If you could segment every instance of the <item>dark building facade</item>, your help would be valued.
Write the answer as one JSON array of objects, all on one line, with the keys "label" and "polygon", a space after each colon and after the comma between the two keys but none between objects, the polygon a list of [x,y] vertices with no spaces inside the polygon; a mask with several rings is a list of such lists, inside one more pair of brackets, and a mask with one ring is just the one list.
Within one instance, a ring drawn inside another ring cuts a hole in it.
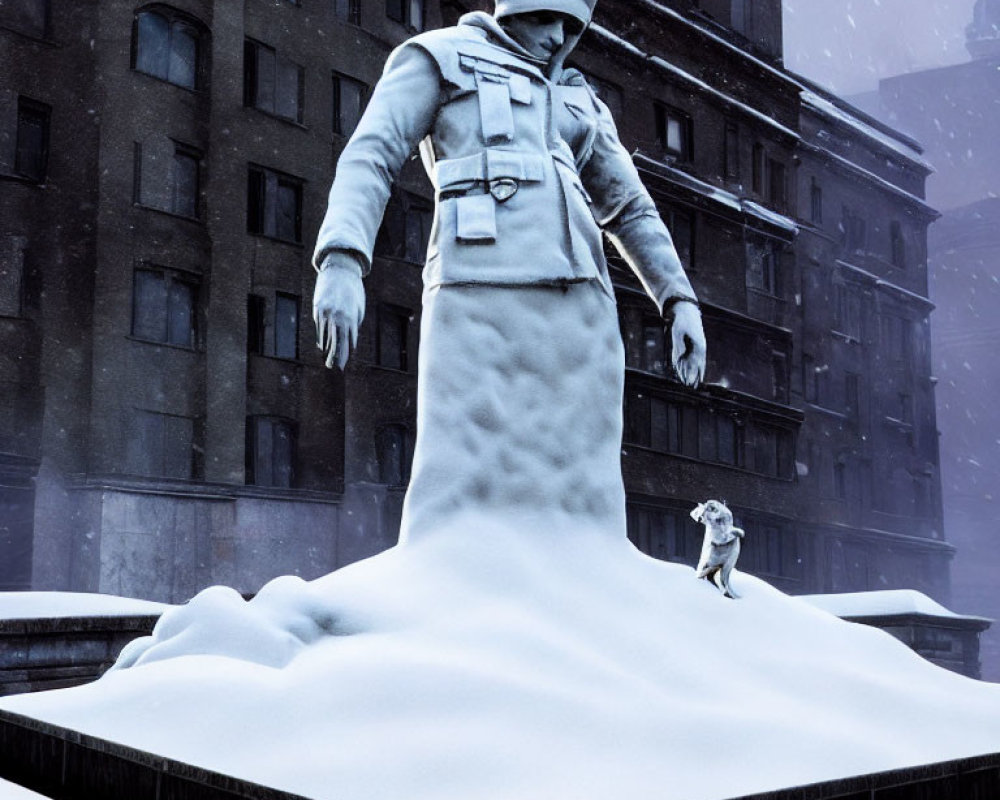
[{"label": "dark building facade", "polygon": [[[432,193],[417,160],[406,166],[387,210],[367,288],[367,315],[356,354],[343,375],[325,370],[310,327],[311,247],[338,155],[391,48],[418,29],[454,22],[463,11],[488,5],[454,0],[249,0],[238,8],[217,0],[175,0],[169,4],[98,0],[63,6],[35,0],[0,6],[1,111],[3,251],[5,306],[1,311],[0,502],[13,509],[0,542],[20,565],[2,576],[6,588],[74,588],[180,601],[212,582],[251,592],[279,573],[313,577],[394,544],[413,445],[422,259],[432,214]],[[947,602],[950,547],[943,541],[927,343],[926,226],[934,215],[921,199],[926,171],[915,145],[782,69],[780,2],[601,0],[594,23],[572,57],[619,119],[620,132],[674,237],[703,305],[710,357],[706,386],[691,392],[672,379],[664,328],[624,265],[612,258],[627,359],[623,469],[629,501],[629,538],[654,557],[694,563],[702,536],[687,512],[707,497],[725,498],[749,533],[740,566],[793,593],[912,587]]]},{"label": "dark building facade", "polygon": [[[978,0],[966,32],[969,62],[883,79],[876,94],[861,99],[873,112],[921,140],[936,171],[928,182],[928,198],[944,215],[929,231],[930,290],[937,309],[933,331],[933,370],[937,379],[944,509],[949,538],[958,549],[954,565],[954,607],[991,618],[1000,618],[1000,597],[995,588],[1000,559],[995,553],[1000,477],[1000,412],[994,399],[999,379],[995,355],[1000,344],[1000,331],[994,321],[1000,302],[1000,151],[995,133],[1000,122],[1000,87],[996,79],[1000,61],[1000,2]],[[1000,632],[994,630],[982,635],[983,676],[1000,682]]]}]

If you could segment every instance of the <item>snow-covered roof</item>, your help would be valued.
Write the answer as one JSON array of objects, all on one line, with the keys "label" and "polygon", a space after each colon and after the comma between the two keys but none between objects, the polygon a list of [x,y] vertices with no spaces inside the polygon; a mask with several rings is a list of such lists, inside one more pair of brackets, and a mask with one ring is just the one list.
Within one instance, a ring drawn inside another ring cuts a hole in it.
[{"label": "snow-covered roof", "polygon": [[657,56],[648,53],[644,51],[600,25],[592,23],[588,30],[653,65],[662,71],[667,73],[710,95],[724,104],[754,118],[760,122],[773,128],[791,139],[800,140],[799,134],[766,114],[728,95],[682,69]]},{"label": "snow-covered roof", "polygon": [[799,227],[795,221],[788,217],[765,207],[751,200],[742,200],[742,209],[748,214],[789,232],[795,234],[799,232]]},{"label": "snow-covered roof", "polygon": [[953,619],[983,619],[956,614],[919,591],[913,590],[882,590],[853,593],[806,595],[798,598],[812,605],[841,617],[861,617],[876,616],[917,615]]},{"label": "snow-covered roof", "polygon": [[805,88],[800,94],[801,100],[804,105],[875,142],[884,148],[909,161],[917,164],[929,171],[934,168],[914,148],[867,123],[858,117],[841,108],[831,101]]},{"label": "snow-covered roof", "polygon": [[0,592],[0,621],[57,618],[125,616],[146,616],[159,615],[170,606],[143,600],[101,594],[62,592],[38,591],[34,592]]}]

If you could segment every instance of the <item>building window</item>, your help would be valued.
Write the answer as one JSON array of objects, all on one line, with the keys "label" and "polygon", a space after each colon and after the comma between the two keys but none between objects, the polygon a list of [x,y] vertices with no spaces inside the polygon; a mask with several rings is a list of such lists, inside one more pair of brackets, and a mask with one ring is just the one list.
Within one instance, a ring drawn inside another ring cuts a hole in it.
[{"label": "building window", "polygon": [[0,3],[0,26],[37,38],[45,38],[48,34],[50,14],[49,0],[9,0],[4,3]]},{"label": "building window", "polygon": [[776,159],[767,158],[768,198],[771,204],[779,210],[784,210],[787,205],[787,188],[786,169],[784,164]]},{"label": "building window", "polygon": [[301,179],[258,166],[250,166],[248,173],[248,195],[247,228],[249,233],[273,238],[292,243],[302,243],[302,205],[303,183]]},{"label": "building window", "polygon": [[137,142],[134,146],[134,200],[139,205],[194,219],[200,216],[201,153],[190,146],[160,137],[146,145]]},{"label": "building window", "polygon": [[409,482],[413,451],[413,438],[409,426],[401,424],[391,424],[383,427],[376,434],[376,449],[379,468],[379,479],[381,483],[391,486],[403,486]]},{"label": "building window", "polygon": [[431,203],[420,196],[407,192],[396,192],[390,197],[376,241],[375,252],[379,256],[402,259],[415,263],[421,263],[425,261],[433,217],[433,208]]},{"label": "building window", "polygon": [[386,15],[391,19],[414,31],[423,31],[424,13],[424,0],[386,0]]},{"label": "building window", "polygon": [[130,434],[127,447],[126,462],[131,473],[145,476],[187,480],[197,477],[199,470],[196,457],[200,452],[196,440],[197,427],[194,418],[136,409],[132,417]]},{"label": "building window", "polygon": [[656,134],[658,147],[664,154],[677,160],[686,161],[692,159],[692,125],[689,117],[678,110],[659,104],[655,104],[655,112]]},{"label": "building window", "polygon": [[781,270],[780,265],[781,247],[779,243],[751,240],[747,242],[747,262],[746,281],[747,287],[777,297],[781,297]]},{"label": "building window", "polygon": [[409,370],[409,330],[412,312],[408,309],[388,304],[379,305],[376,350],[376,362],[379,366],[404,371]]},{"label": "building window", "polygon": [[787,403],[789,399],[789,372],[788,359],[786,353],[779,351],[772,351],[771,358],[772,390],[772,397],[775,402],[782,403]]},{"label": "building window", "polygon": [[731,24],[733,29],[748,38],[752,36],[753,23],[752,4],[751,0],[733,0],[731,7]]},{"label": "building window", "polygon": [[360,0],[332,0],[333,10],[334,16],[338,19],[357,26],[361,25]]},{"label": "building window", "polygon": [[842,207],[841,237],[843,245],[847,250],[852,252],[865,251],[867,244],[867,228],[865,218],[847,206]]},{"label": "building window", "polygon": [[665,326],[662,320],[654,317],[648,317],[643,327],[643,333],[640,369],[665,377],[670,363],[666,348]]},{"label": "building window", "polygon": [[333,72],[332,83],[332,129],[335,134],[347,136],[351,135],[359,122],[363,111],[367,88],[366,84],[348,76]]},{"label": "building window", "polygon": [[22,96],[18,98],[15,161],[15,173],[19,176],[35,183],[41,183],[45,181],[47,170],[51,108],[47,105]]},{"label": "building window", "polygon": [[22,314],[24,301],[25,254],[27,243],[27,238],[18,236],[5,236],[0,241],[0,316],[7,317],[18,317]]},{"label": "building window", "polygon": [[727,180],[737,180],[740,175],[739,152],[739,129],[734,123],[727,123],[725,129],[724,154],[724,173]]},{"label": "building window", "polygon": [[132,336],[143,340],[194,349],[197,341],[197,310],[198,284],[196,279],[166,270],[138,268],[134,272],[133,291]]},{"label": "building window", "polygon": [[298,345],[299,331],[300,297],[291,294],[276,292],[269,304],[269,297],[258,294],[248,294],[247,317],[247,351],[252,354],[295,360],[299,357]]},{"label": "building window", "polygon": [[855,373],[845,373],[844,380],[844,409],[847,416],[856,423],[859,418],[860,410],[860,376]]},{"label": "building window", "polygon": [[912,350],[912,333],[910,323],[900,316],[885,313],[880,320],[880,339],[882,352],[896,362],[910,363]]},{"label": "building window", "polygon": [[666,224],[681,262],[685,269],[689,270],[694,268],[695,217],[693,213],[675,208],[667,208],[663,215]]},{"label": "building window", "polygon": [[304,94],[304,68],[279,54],[273,48],[247,38],[244,45],[244,104],[285,119],[301,123]]},{"label": "building window", "polygon": [[815,178],[812,178],[810,189],[810,219],[815,224],[821,224],[823,220],[823,195],[821,187]]},{"label": "building window", "polygon": [[202,34],[192,20],[169,8],[157,6],[156,10],[141,11],[136,15],[133,31],[132,65],[135,70],[189,89],[199,88],[200,56]]},{"label": "building window", "polygon": [[702,409],[700,416],[699,435],[700,433],[699,456],[702,460],[734,466],[742,466],[744,446],[743,439],[743,430],[732,416],[707,409]]},{"label": "building window", "polygon": [[278,417],[262,416],[252,416],[247,419],[246,476],[246,484],[279,488],[290,488],[294,486],[295,474],[296,432],[294,421]]},{"label": "building window", "polygon": [[698,561],[704,530],[692,520],[687,512],[628,503],[627,509],[627,523],[628,539],[642,552],[659,560],[685,561],[693,565]]},{"label": "building window", "polygon": [[893,221],[890,226],[891,254],[891,263],[898,268],[905,268],[906,264],[905,243],[901,223],[898,221]]},{"label": "building window", "polygon": [[752,187],[754,194],[764,196],[765,175],[767,158],[765,149],[759,142],[754,145],[752,156]]},{"label": "building window", "polygon": [[862,299],[856,287],[842,284],[838,284],[835,288],[836,304],[834,309],[836,330],[856,340],[860,341],[862,337]]}]

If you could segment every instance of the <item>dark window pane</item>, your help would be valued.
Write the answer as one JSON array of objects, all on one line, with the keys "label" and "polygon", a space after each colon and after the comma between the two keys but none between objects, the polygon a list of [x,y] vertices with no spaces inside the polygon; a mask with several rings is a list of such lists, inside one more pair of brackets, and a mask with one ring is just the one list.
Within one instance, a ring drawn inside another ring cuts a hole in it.
[{"label": "dark window pane", "polygon": [[379,321],[377,351],[377,363],[381,366],[394,369],[408,370],[408,332],[410,312],[405,309],[384,305],[379,308]]},{"label": "dark window pane", "polygon": [[359,81],[344,75],[334,74],[333,79],[333,132],[344,135],[351,135],[362,115],[365,90],[365,85]]},{"label": "dark window pane", "polygon": [[266,318],[266,299],[260,295],[250,294],[248,298],[247,311],[247,349],[249,353],[261,355],[265,354]]},{"label": "dark window pane", "polygon": [[664,400],[657,398],[650,398],[650,447],[660,452],[669,452],[669,433],[668,404]]},{"label": "dark window pane", "polygon": [[293,484],[294,436],[291,423],[276,420],[272,422],[272,486],[283,488],[290,488]]},{"label": "dark window pane", "polygon": [[643,350],[642,369],[651,372],[665,376],[667,367],[665,352],[665,334],[664,325],[658,321],[651,324],[645,325],[643,329]]},{"label": "dark window pane", "polygon": [[386,13],[389,18],[400,23],[405,23],[405,17],[407,0],[386,0]]},{"label": "dark window pane", "polygon": [[297,358],[299,301],[297,297],[289,295],[277,294],[275,306],[275,344],[274,353],[276,357],[292,359]]},{"label": "dark window pane", "polygon": [[48,0],[8,0],[4,3],[0,3],[0,23],[25,34],[41,38],[47,34]]},{"label": "dark window pane", "polygon": [[290,61],[279,57],[276,63],[276,83],[274,103],[274,112],[278,115],[294,121],[301,121],[301,110],[300,101],[302,93],[302,81],[303,73],[302,68]]},{"label": "dark window pane", "polygon": [[144,12],[138,16],[138,37],[136,57],[136,69],[167,80],[169,73],[170,51],[170,23],[164,16],[151,12]]},{"label": "dark window pane", "polygon": [[682,264],[686,268],[692,268],[693,262],[694,220],[692,215],[682,211],[672,210],[669,214],[669,221],[668,225],[674,245]]},{"label": "dark window pane", "polygon": [[171,34],[168,72],[167,79],[171,82],[187,88],[194,89],[196,84],[198,37],[197,31],[191,26],[183,22],[173,22]]},{"label": "dark window pane", "polygon": [[47,106],[21,98],[18,104],[17,131],[15,163],[15,172],[24,177],[40,183],[45,179],[47,168],[48,143],[50,111]]},{"label": "dark window pane", "polygon": [[266,182],[265,174],[261,170],[250,169],[248,176],[247,219],[248,232],[257,234],[264,233],[264,213]]},{"label": "dark window pane", "polygon": [[735,179],[739,177],[739,143],[738,128],[734,125],[727,125],[725,131],[725,139],[724,168],[726,177],[730,179]]},{"label": "dark window pane", "polygon": [[194,325],[195,287],[185,282],[175,280],[170,283],[168,297],[168,321],[167,342],[179,346],[194,347]]},{"label": "dark window pane", "polygon": [[722,463],[735,466],[738,462],[737,458],[736,445],[737,442],[735,421],[731,417],[725,416],[719,416],[716,421],[717,422],[718,444],[718,460]]},{"label": "dark window pane", "polygon": [[409,430],[405,425],[396,424],[384,427],[376,434],[376,448],[379,466],[379,479],[381,483],[392,486],[403,485],[408,482],[412,453]]},{"label": "dark window pane", "polygon": [[174,154],[173,176],[172,211],[183,216],[198,217],[199,171],[198,158],[190,153],[178,149]]},{"label": "dark window pane", "polygon": [[132,428],[127,445],[126,458],[129,471],[135,474],[149,476],[157,475],[163,460],[164,431],[162,415],[144,411],[136,411],[132,421]]},{"label": "dark window pane", "polygon": [[277,196],[275,233],[278,238],[296,242],[300,241],[299,209],[300,187],[296,184],[285,181],[279,180],[277,184]]},{"label": "dark window pane", "polygon": [[432,218],[432,209],[411,202],[405,212],[404,249],[404,259],[416,263],[423,262],[426,256]]},{"label": "dark window pane", "polygon": [[275,87],[276,57],[273,50],[257,43],[256,48],[256,84],[254,88],[254,105],[259,109],[271,112],[275,111]]},{"label": "dark window pane", "polygon": [[136,270],[134,277],[133,316],[133,335],[139,338],[159,342],[167,341],[167,288],[165,276],[161,273],[145,270]]}]

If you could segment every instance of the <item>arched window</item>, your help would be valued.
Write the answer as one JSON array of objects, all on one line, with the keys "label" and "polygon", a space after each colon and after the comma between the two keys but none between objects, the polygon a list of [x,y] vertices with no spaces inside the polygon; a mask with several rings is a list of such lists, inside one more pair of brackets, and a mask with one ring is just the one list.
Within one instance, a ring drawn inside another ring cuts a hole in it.
[{"label": "arched window", "polygon": [[189,89],[201,88],[202,61],[205,35],[202,28],[191,18],[166,6],[156,6],[137,11],[133,31],[133,42],[132,65],[136,70]]}]

